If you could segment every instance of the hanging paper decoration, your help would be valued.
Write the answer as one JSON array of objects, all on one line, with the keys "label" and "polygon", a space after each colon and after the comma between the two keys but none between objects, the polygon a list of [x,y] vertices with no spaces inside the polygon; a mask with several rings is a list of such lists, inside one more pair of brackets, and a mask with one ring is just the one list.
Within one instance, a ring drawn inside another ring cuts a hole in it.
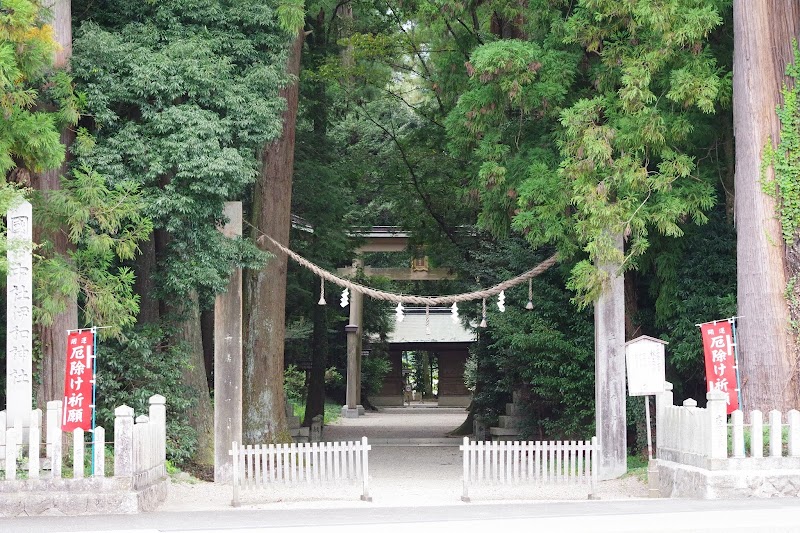
[{"label": "hanging paper decoration", "polygon": [[395,309],[396,316],[396,320],[398,323],[403,321],[404,319],[404,312],[403,314],[404,309],[401,302],[398,302],[397,306]]},{"label": "hanging paper decoration", "polygon": [[457,324],[459,321],[459,317],[457,303],[454,302],[451,307],[451,319],[454,324]]},{"label": "hanging paper decoration", "polygon": [[526,305],[526,309],[528,310],[532,310],[533,309],[532,296],[532,279],[529,279],[528,294],[528,301]]},{"label": "hanging paper decoration", "polygon": [[320,288],[320,298],[318,302],[318,305],[326,305],[326,301],[324,295],[324,279],[320,278],[321,285]]},{"label": "hanging paper decoration", "polygon": [[349,289],[345,287],[342,292],[340,303],[340,306],[343,308],[349,305]]},{"label": "hanging paper decoration", "polygon": [[479,327],[484,328],[488,327],[487,326],[487,322],[486,318],[487,314],[486,309],[486,300],[487,299],[483,298],[482,303],[482,320],[479,326]]},{"label": "hanging paper decoration", "polygon": [[430,322],[429,307],[430,306],[426,305],[426,333],[429,337],[431,335]]},{"label": "hanging paper decoration", "polygon": [[500,312],[505,312],[505,296],[504,291],[501,291],[498,296],[497,306]]}]

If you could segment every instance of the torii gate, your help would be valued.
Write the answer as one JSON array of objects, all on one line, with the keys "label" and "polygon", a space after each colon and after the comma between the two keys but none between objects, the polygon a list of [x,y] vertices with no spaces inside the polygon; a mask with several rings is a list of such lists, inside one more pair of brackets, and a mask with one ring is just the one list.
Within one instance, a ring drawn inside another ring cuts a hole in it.
[{"label": "torii gate", "polygon": [[[374,268],[363,264],[362,254],[376,252],[402,252],[408,248],[409,234],[394,226],[375,226],[366,231],[350,233],[352,237],[363,239],[364,243],[355,250],[357,255],[351,267],[338,269],[337,274],[344,276],[355,276],[359,268],[368,276],[379,276],[398,281],[433,281],[456,278],[452,272],[444,268],[428,268],[426,258],[415,259],[413,264],[408,268]],[[347,334],[347,375],[346,404],[342,408],[342,417],[354,418],[364,413],[363,407],[358,404],[361,394],[361,366],[363,330],[363,294],[354,290],[350,296],[350,305],[349,324],[345,327]]]}]

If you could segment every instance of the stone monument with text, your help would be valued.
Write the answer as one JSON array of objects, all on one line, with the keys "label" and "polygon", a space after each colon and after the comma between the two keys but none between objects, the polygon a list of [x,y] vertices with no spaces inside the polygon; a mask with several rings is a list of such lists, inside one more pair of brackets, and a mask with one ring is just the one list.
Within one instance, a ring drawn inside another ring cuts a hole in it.
[{"label": "stone monument with text", "polygon": [[8,264],[7,287],[7,359],[6,378],[7,396],[6,422],[8,427],[13,427],[19,419],[23,428],[30,427],[33,397],[32,384],[32,210],[30,202],[24,201],[17,206],[10,209],[7,214],[7,254]]}]

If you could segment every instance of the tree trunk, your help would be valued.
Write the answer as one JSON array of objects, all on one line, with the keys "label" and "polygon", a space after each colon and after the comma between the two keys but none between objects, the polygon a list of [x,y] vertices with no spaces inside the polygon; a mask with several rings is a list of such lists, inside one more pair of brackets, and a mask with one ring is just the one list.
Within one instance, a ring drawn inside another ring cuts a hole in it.
[{"label": "tree trunk", "polygon": [[[42,358],[39,370],[41,385],[36,395],[38,408],[46,409],[46,401],[63,399],[64,395],[65,363],[66,359],[66,330],[78,328],[77,298],[67,298],[65,310],[55,316],[52,324],[48,326],[36,326],[34,333],[40,344]],[[54,68],[67,69],[72,47],[71,18],[71,0],[54,0],[47,6],[54,12],[53,26],[55,37],[61,48],[56,53]],[[45,195],[52,190],[61,190],[60,178],[67,172],[69,151],[67,156],[61,167],[41,174],[32,174],[31,187]],[[34,226],[33,242],[51,241],[53,254],[67,259],[68,252],[74,248],[68,239],[65,232],[46,233],[40,226]],[[68,149],[74,140],[74,133],[68,129],[61,131],[61,142]]]},{"label": "tree trunk", "polygon": [[215,311],[212,307],[211,309],[201,310],[200,316],[200,320],[203,348],[205,371],[207,376],[209,389],[213,389],[214,385],[214,379],[215,323]]},{"label": "tree trunk", "polygon": [[312,361],[309,384],[307,391],[306,407],[303,425],[310,426],[314,416],[324,415],[325,391],[325,374],[328,356],[327,321],[326,306],[316,305],[313,311]]},{"label": "tree trunk", "polygon": [[[736,148],[735,189],[735,218],[737,233],[737,286],[739,362],[744,409],[768,411],[774,409],[785,411],[800,406],[796,372],[796,343],[790,330],[790,318],[785,292],[790,271],[774,198],[764,192],[761,171],[764,149],[770,138],[775,144],[779,135],[779,122],[776,112],[786,64],[792,61],[792,39],[797,37],[800,18],[800,3],[781,0],[758,1],[734,0],[734,128]],[[772,180],[773,169],[767,167],[765,181]]]},{"label": "tree trunk", "polygon": [[197,433],[197,448],[193,457],[194,462],[201,465],[214,465],[214,413],[211,401],[205,365],[198,298],[196,293],[190,294],[181,310],[184,318],[180,325],[180,329],[176,336],[176,340],[184,342],[190,350],[190,356],[187,367],[182,374],[182,380],[196,400],[195,406],[189,410],[188,417],[189,423]]},{"label": "tree trunk", "polygon": [[[159,319],[158,325],[174,324],[178,328],[173,341],[185,343],[190,351],[186,367],[182,373],[182,382],[188,389],[195,404],[188,414],[189,425],[197,432],[197,447],[192,459],[198,465],[214,465],[214,417],[205,365],[200,320],[199,301],[197,293],[193,291],[186,296],[182,302],[158,300],[157,309],[150,309],[149,312],[156,312]],[[167,231],[160,229],[155,231],[153,237],[152,254],[140,264],[149,268],[150,288],[154,288],[154,280],[158,274],[158,262],[166,256],[171,236]],[[142,295],[142,299],[155,299],[152,293]],[[168,178],[163,178],[161,185],[165,186],[168,182]]]},{"label": "tree trunk", "polygon": [[[244,285],[245,299],[243,401],[243,438],[246,443],[267,443],[288,437],[283,388],[286,278],[287,257],[279,252],[261,271],[246,271]],[[287,107],[283,114],[283,131],[279,138],[265,147],[262,155],[263,165],[253,193],[252,224],[257,232],[264,232],[282,244],[287,245],[289,239],[291,198],[296,120],[298,108],[298,81],[301,52],[304,36],[302,28],[292,44],[287,63],[287,73],[294,79],[280,94],[286,99]]]},{"label": "tree trunk", "polygon": [[135,269],[136,277],[134,283],[134,293],[140,297],[139,305],[140,309],[137,318],[137,325],[151,324],[157,326],[160,322],[160,312],[158,299],[154,297],[155,289],[156,264],[157,260],[155,234],[151,233],[150,237],[147,241],[139,243],[141,253],[135,259]]}]

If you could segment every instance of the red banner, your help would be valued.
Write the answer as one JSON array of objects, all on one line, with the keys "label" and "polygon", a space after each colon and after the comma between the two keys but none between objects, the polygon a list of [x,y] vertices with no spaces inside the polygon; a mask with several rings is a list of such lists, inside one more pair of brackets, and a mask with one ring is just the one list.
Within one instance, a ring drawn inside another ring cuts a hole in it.
[{"label": "red banner", "polygon": [[90,330],[68,333],[67,344],[65,386],[65,394],[62,407],[62,430],[68,432],[81,428],[86,431],[92,429],[93,390],[94,382],[94,364],[95,360],[94,347],[94,332]]},{"label": "red banner", "polygon": [[722,321],[715,323],[708,323],[700,325],[704,349],[707,387],[708,391],[717,390],[727,393],[727,413],[729,414],[738,409],[738,387],[736,375],[736,363],[731,323],[727,321]]}]

